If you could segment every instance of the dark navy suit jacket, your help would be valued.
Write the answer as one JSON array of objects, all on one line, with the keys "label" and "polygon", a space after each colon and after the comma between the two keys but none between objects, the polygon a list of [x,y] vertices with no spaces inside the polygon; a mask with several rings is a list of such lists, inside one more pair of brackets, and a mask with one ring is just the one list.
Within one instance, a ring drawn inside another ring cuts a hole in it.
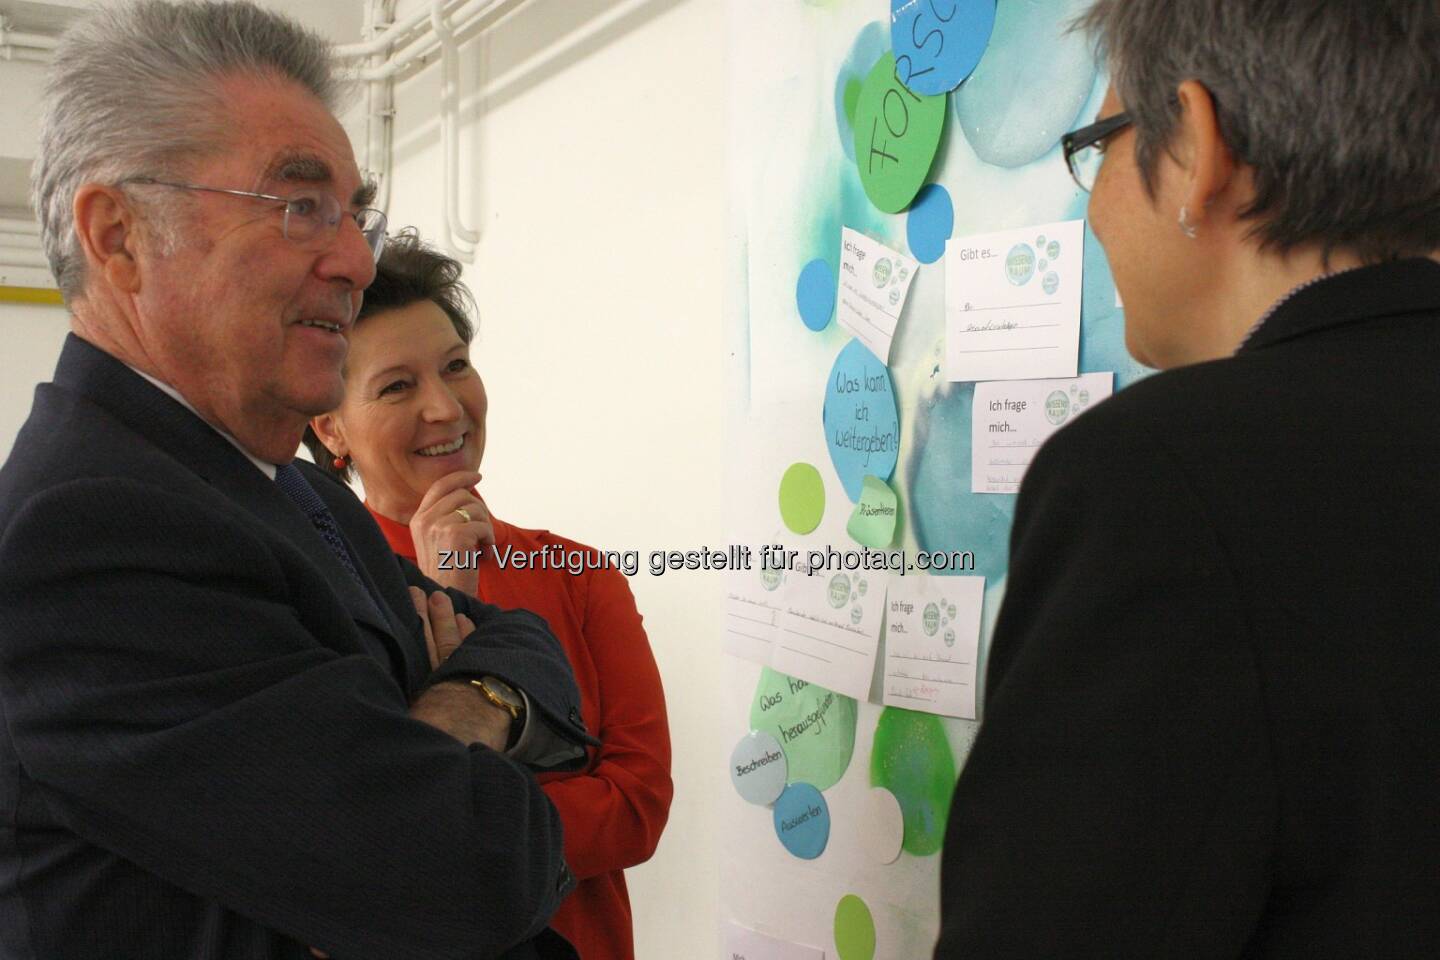
[{"label": "dark navy suit jacket", "polygon": [[[563,861],[560,819],[528,769],[481,745],[467,746],[406,714],[410,703],[433,677],[406,583],[437,587],[396,559],[365,509],[345,487],[306,464],[307,477],[333,513],[380,608],[370,603],[299,509],[233,445],[185,408],[108,355],[72,335],[65,344],[53,383],[38,386],[32,411],[0,476],[0,953],[15,960],[173,960],[177,958],[308,958],[313,945],[341,960],[574,956],[545,924],[572,882]],[[578,763],[586,741],[576,689],[563,653],[538,616],[495,608],[449,591],[478,627],[446,664],[451,674],[499,675],[527,691],[537,721],[574,743]]]}]

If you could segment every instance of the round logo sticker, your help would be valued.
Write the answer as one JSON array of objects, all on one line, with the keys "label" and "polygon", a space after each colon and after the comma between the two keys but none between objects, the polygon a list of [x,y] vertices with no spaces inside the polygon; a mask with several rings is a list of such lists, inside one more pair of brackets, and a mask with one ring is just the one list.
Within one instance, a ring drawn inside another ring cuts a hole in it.
[{"label": "round logo sticker", "polygon": [[838,573],[831,580],[829,586],[829,603],[836,609],[842,608],[849,602],[851,585],[848,576],[843,573]]},{"label": "round logo sticker", "polygon": [[881,258],[874,264],[872,277],[874,283],[877,288],[882,288],[889,282],[892,271],[892,264],[889,258]]},{"label": "round logo sticker", "polygon": [[940,617],[939,609],[935,603],[928,603],[923,612],[923,628],[927,636],[934,636],[938,630]]},{"label": "round logo sticker", "polygon": [[1042,287],[1046,295],[1054,295],[1058,289],[1059,283],[1059,278],[1056,272],[1052,271],[1045,274],[1042,281]]},{"label": "round logo sticker", "polygon": [[1005,260],[1005,267],[1007,278],[1013,285],[1022,286],[1034,276],[1036,260],[1033,249],[1027,244],[1021,243],[1011,248]]},{"label": "round logo sticker", "polygon": [[1045,415],[1050,422],[1057,425],[1062,424],[1069,416],[1071,403],[1067,395],[1063,391],[1052,391],[1045,401]]}]

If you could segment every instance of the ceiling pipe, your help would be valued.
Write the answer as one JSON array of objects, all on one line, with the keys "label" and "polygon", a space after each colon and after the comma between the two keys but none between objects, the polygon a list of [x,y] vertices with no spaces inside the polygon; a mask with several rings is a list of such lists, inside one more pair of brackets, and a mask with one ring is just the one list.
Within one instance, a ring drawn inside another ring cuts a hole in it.
[{"label": "ceiling pipe", "polygon": [[39,222],[33,220],[20,218],[0,217],[0,233],[17,234],[26,234],[38,239],[40,232]]},{"label": "ceiling pipe", "polygon": [[36,247],[11,245],[0,241],[0,265],[31,267],[49,269],[49,263],[44,254]]},{"label": "ceiling pipe", "polygon": [[444,0],[432,0],[431,25],[440,43],[441,57],[441,75],[440,118],[444,172],[444,228],[446,245],[454,256],[473,263],[480,234],[464,225],[459,212],[459,139],[457,130],[459,107],[458,51],[454,35],[444,17]]},{"label": "ceiling pipe", "polygon": [[[417,62],[434,54],[440,47],[439,39],[432,30],[422,34],[413,42],[379,66],[358,69],[353,76],[361,80],[376,80],[392,78]],[[507,0],[470,0],[452,13],[450,20],[457,25],[451,32],[463,32],[469,25],[503,4]]]}]

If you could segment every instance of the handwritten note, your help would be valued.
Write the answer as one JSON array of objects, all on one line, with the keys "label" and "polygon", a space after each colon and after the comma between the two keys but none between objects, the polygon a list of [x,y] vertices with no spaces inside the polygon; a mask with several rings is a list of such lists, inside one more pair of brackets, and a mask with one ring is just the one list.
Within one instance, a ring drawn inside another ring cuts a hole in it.
[{"label": "handwritten note", "polygon": [[1023,476],[1037,451],[1049,436],[1092,405],[1111,395],[1113,388],[1113,372],[1085,374],[1077,378],[986,382],[976,384],[972,417],[972,493],[1018,493]]},{"label": "handwritten note", "polygon": [[888,578],[884,572],[819,570],[809,574],[797,570],[789,572],[783,597],[784,611],[779,615],[771,665],[776,670],[864,701],[868,696],[877,653]]},{"label": "handwritten note", "polygon": [[932,577],[920,575],[892,579],[887,596],[886,654],[883,703],[889,705],[967,719],[975,719],[975,679],[984,584],[984,577]]},{"label": "handwritten note", "polygon": [[921,96],[908,89],[897,76],[895,57],[887,50],[863,82],[853,120],[855,155],[862,185],[870,201],[883,212],[898,213],[910,204],[924,182],[939,146],[945,118],[946,96]]},{"label": "handwritten note", "polygon": [[797,575],[792,571],[767,568],[762,557],[762,568],[758,570],[736,570],[729,575],[724,616],[723,650],[732,655],[768,666],[771,661],[779,614],[783,609],[779,594],[785,578]]},{"label": "handwritten note", "polygon": [[847,227],[842,230],[842,249],[838,288],[838,321],[868,347],[875,356],[887,364],[895,330],[918,266],[917,262]]},{"label": "handwritten note", "polygon": [[1083,264],[1083,221],[1077,220],[953,239],[946,244],[946,374],[951,381],[972,381],[1068,377],[1077,375]]},{"label": "handwritten note", "polygon": [[726,960],[825,960],[826,953],[823,949],[801,945],[778,939],[728,921],[723,924],[723,950],[722,957]]}]

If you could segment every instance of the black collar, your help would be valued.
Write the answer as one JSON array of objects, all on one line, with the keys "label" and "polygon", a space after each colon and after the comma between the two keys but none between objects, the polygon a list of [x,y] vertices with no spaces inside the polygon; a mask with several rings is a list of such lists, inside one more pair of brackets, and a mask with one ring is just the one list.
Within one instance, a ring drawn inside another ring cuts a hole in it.
[{"label": "black collar", "polygon": [[1317,331],[1355,322],[1388,316],[1440,313],[1440,264],[1426,257],[1377,264],[1343,272],[1305,287],[1284,301],[1237,352],[1241,355]]}]

